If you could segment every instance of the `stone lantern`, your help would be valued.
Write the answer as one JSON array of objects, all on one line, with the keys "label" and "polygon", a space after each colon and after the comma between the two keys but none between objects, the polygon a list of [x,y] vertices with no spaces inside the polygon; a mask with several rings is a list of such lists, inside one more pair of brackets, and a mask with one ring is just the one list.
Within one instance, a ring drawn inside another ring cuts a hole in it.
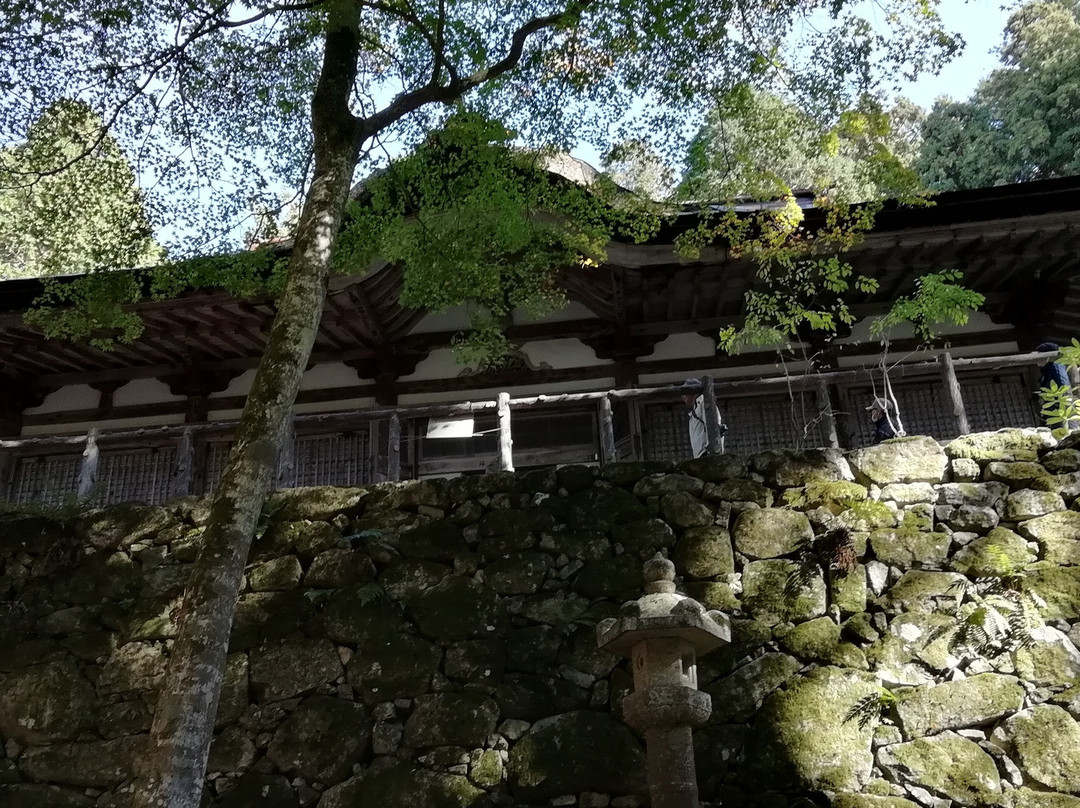
[{"label": "stone lantern", "polygon": [[730,620],[718,611],[706,611],[699,602],[675,592],[674,565],[659,554],[644,564],[645,596],[623,605],[620,617],[603,620],[597,627],[597,640],[600,648],[631,659],[634,689],[622,702],[626,722],[645,736],[652,808],[699,808],[691,729],[705,724],[711,713],[711,696],[697,689],[697,656],[730,642]]}]

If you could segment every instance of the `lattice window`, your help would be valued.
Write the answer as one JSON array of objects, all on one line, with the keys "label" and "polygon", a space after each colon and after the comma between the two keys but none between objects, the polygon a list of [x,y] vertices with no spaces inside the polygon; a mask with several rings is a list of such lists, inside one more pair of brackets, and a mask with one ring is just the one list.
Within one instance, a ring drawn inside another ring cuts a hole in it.
[{"label": "lattice window", "polygon": [[112,504],[122,502],[137,502],[149,504],[159,504],[169,498],[171,482],[176,460],[175,448],[171,447],[121,450],[100,453],[97,477],[92,495],[94,501],[101,504]]},{"label": "lattice window", "polygon": [[16,460],[9,501],[16,503],[37,503],[49,505],[59,505],[68,497],[73,496],[77,493],[82,454],[21,457]]},{"label": "lattice window", "polygon": [[346,434],[298,437],[295,444],[295,486],[334,485],[361,485],[369,481],[366,471],[367,447],[367,433],[350,433]]},{"label": "lattice window", "polygon": [[209,495],[214,493],[219,485],[230,450],[232,446],[231,442],[218,441],[207,444],[205,462],[204,492]]},{"label": "lattice window", "polygon": [[987,431],[1010,427],[1028,427],[1041,425],[1041,420],[1037,417],[1035,397],[1021,374],[988,379],[960,380],[962,394],[971,429],[975,431]]},{"label": "lattice window", "polygon": [[[814,396],[807,394],[793,399],[786,397],[720,399],[718,403],[722,420],[728,428],[723,442],[727,453],[752,453],[769,449],[808,447],[820,447],[824,445]],[[643,438],[647,459],[685,459],[691,457],[686,410],[682,404],[647,405]]]}]

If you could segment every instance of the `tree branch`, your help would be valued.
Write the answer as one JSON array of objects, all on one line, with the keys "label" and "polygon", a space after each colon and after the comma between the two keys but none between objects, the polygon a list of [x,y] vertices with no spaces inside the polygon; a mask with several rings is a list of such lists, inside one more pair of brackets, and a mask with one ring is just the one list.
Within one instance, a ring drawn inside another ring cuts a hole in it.
[{"label": "tree branch", "polygon": [[436,102],[448,103],[459,98],[469,91],[506,73],[518,65],[524,53],[524,49],[530,36],[539,32],[556,26],[593,4],[594,0],[578,0],[571,3],[562,12],[532,19],[520,26],[512,36],[507,54],[501,59],[464,77],[453,75],[449,83],[442,84],[434,80],[414,90],[400,94],[387,106],[378,112],[360,121],[361,136],[366,138],[383,130],[405,116],[429,103]]}]

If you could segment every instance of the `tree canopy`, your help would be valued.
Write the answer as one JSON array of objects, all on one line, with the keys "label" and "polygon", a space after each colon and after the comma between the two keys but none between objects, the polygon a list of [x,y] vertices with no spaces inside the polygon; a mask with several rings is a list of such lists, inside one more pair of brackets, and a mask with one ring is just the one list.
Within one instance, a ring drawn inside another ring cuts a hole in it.
[{"label": "tree canopy", "polygon": [[31,127],[24,142],[0,151],[0,278],[83,273],[103,268],[128,268],[156,262],[162,255],[154,240],[134,173],[115,139],[103,131],[103,121],[86,105],[76,100],[60,99],[44,110]]},{"label": "tree canopy", "polygon": [[981,187],[1080,174],[1080,10],[1076,0],[1041,0],[1027,3],[1010,16],[1001,53],[1002,65],[982,81],[968,101],[939,100],[927,117],[923,131],[924,140],[917,168],[930,189],[941,190]]}]

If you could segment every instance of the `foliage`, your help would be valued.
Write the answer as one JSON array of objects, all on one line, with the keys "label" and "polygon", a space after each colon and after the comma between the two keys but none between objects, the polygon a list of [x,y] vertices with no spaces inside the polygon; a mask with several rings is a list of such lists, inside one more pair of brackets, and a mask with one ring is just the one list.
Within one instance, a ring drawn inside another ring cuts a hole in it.
[{"label": "foliage", "polygon": [[674,171],[648,143],[641,139],[629,139],[615,145],[603,158],[603,167],[615,184],[645,199],[656,201],[666,200],[673,194],[675,186]]},{"label": "foliage", "polygon": [[803,540],[796,551],[796,566],[787,577],[784,588],[785,597],[794,598],[807,587],[814,576],[820,571],[829,582],[836,576],[845,577],[855,571],[858,561],[851,532],[845,527],[839,527],[829,531],[823,535]]},{"label": "foliage", "polygon": [[956,593],[955,613],[960,626],[950,639],[950,651],[962,655],[970,655],[990,658],[1033,646],[1035,639],[1032,632],[1043,625],[1040,610],[1046,603],[1027,586],[1025,571],[1016,567],[1001,548],[991,545],[987,548],[1001,572],[993,576],[959,580],[950,589]]},{"label": "foliage", "polygon": [[871,332],[875,337],[884,338],[892,328],[903,323],[911,325],[922,340],[933,339],[935,326],[948,322],[958,326],[966,323],[972,311],[977,310],[985,301],[984,296],[961,285],[963,274],[958,270],[945,270],[940,272],[927,274],[916,279],[915,294],[897,299],[886,315],[875,320],[871,325]]},{"label": "foliage", "polygon": [[848,723],[856,720],[860,729],[864,729],[871,725],[885,714],[895,708],[898,700],[893,692],[883,687],[879,687],[877,691],[858,700],[848,711],[844,717],[843,722]]},{"label": "foliage", "polygon": [[[1080,420],[1080,401],[1075,396],[1071,386],[1051,382],[1049,386],[1040,390],[1041,414],[1049,425],[1063,427]],[[1062,346],[1057,361],[1070,368],[1080,367],[1080,341],[1074,338],[1071,345]]]},{"label": "foliage", "polygon": [[465,303],[475,307],[471,329],[455,342],[460,359],[490,369],[512,354],[513,347],[505,337],[503,324],[518,308],[535,318],[565,304],[565,293],[557,281],[557,271],[588,272],[606,257],[605,246],[615,235],[639,241],[654,233],[659,218],[644,205],[618,196],[612,184],[600,182],[585,188],[546,169],[546,153],[510,148],[515,134],[498,122],[475,113],[460,112],[429,136],[423,146],[363,183],[355,200],[350,203],[335,259],[339,272],[362,271],[378,258],[402,267],[404,280],[400,303],[437,312]]},{"label": "foliage", "polygon": [[968,101],[939,100],[925,121],[922,150],[917,167],[926,184],[936,190],[981,187],[1080,174],[1080,123],[1075,112],[1080,106],[1080,7],[1072,0],[1037,0],[1025,4],[1011,15],[1004,34],[1001,66],[982,81]]},{"label": "foliage", "polygon": [[62,97],[45,110],[30,128],[24,143],[0,150],[0,278],[82,273],[102,268],[141,266],[158,262],[163,251],[155,244],[134,173],[115,139],[105,133],[104,122],[85,104]]}]

